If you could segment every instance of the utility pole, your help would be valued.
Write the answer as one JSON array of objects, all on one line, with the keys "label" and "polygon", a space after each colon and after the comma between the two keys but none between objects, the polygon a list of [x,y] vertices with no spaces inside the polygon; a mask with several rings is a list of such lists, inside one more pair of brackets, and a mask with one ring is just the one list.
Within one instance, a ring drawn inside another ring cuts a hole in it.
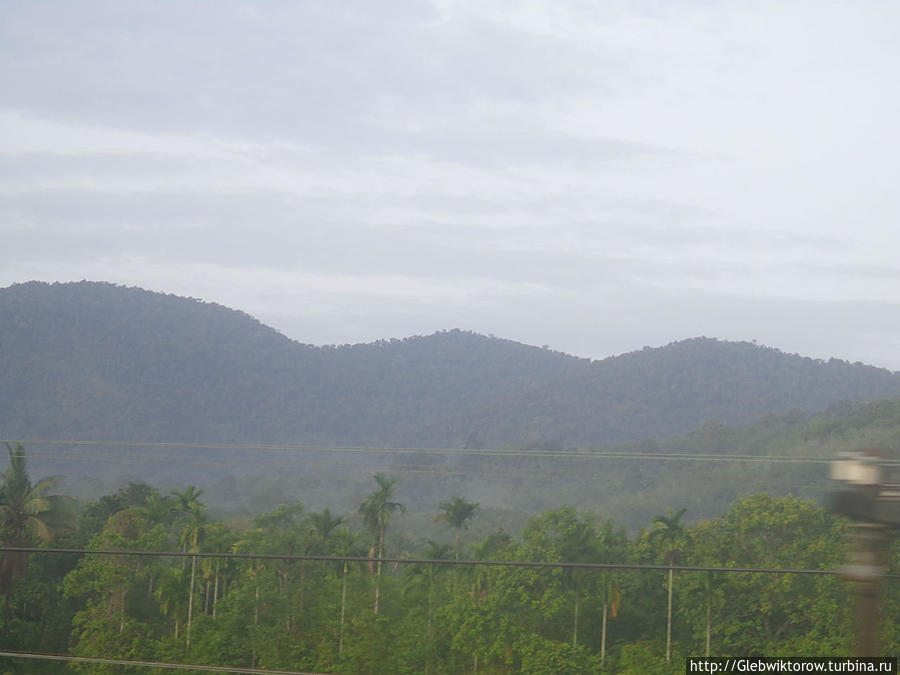
[{"label": "utility pole", "polygon": [[900,527],[900,485],[888,482],[887,463],[880,451],[866,451],[851,453],[841,453],[831,464],[831,476],[838,488],[831,494],[832,510],[854,520],[854,545],[849,562],[843,569],[843,577],[856,583],[857,595],[856,617],[857,631],[856,656],[873,657],[878,656],[878,638],[881,628],[879,605],[884,566],[883,553],[886,529]]}]

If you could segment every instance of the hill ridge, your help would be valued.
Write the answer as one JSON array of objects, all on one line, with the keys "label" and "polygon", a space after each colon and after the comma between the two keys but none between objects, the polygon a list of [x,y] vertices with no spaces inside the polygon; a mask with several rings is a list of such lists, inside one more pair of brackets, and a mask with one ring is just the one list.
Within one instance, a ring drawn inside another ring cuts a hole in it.
[{"label": "hill ridge", "polygon": [[706,423],[745,425],[767,414],[798,410],[813,412],[843,402],[900,397],[900,375],[886,369],[834,359],[813,359],[745,341],[735,342],[700,336],[599,359],[588,359],[458,328],[352,345],[310,345],[288,337],[246,313],[216,303],[104,282],[45,283],[32,281],[0,289],[0,434],[8,437],[251,442],[459,447],[586,446],[683,434]]}]

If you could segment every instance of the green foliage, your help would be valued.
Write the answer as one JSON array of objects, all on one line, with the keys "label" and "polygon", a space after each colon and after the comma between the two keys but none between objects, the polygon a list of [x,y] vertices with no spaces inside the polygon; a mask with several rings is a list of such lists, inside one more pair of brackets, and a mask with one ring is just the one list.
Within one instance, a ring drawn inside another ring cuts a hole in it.
[{"label": "green foliage", "polygon": [[[766,455],[795,458],[827,456],[840,449],[871,446],[900,451],[900,403],[878,399],[900,396],[900,374],[835,360],[817,361],[750,344],[698,338],[594,362],[460,330],[354,346],[314,347],[293,342],[248,316],[214,304],[102,283],[44,284],[34,282],[0,290],[3,347],[0,351],[0,428],[7,437],[77,438],[241,444],[306,444],[470,448],[497,447],[543,449],[551,456],[510,459],[506,457],[367,454],[368,464],[336,463],[335,453],[304,452],[301,462],[291,453],[232,448],[176,450],[134,445],[115,449],[122,461],[93,461],[88,447],[82,460],[64,444],[41,454],[55,455],[53,471],[84,478],[82,494],[93,496],[110,486],[130,485],[87,506],[79,527],[85,540],[98,533],[111,514],[139,506],[161,522],[187,511],[169,489],[189,482],[204,486],[209,507],[255,514],[302,496],[307,508],[345,513],[358,506],[373,467],[390,475],[415,470],[417,480],[404,483],[403,503],[428,518],[438,495],[463,494],[481,503],[470,537],[474,540],[499,526],[517,529],[522,515],[571,503],[613,517],[633,532],[672,504],[687,507],[692,518],[714,517],[739,495],[763,491],[815,498],[826,480],[817,466],[749,463],[696,464],[561,458],[553,450],[596,447],[632,455],[649,452]],[[504,521],[486,521],[493,506],[509,510]],[[247,467],[263,463],[278,469],[249,476]],[[174,452],[190,454],[190,461],[164,461]],[[123,476],[139,458],[142,475]],[[166,488],[154,498],[144,480]]]},{"label": "green foliage", "polygon": [[679,675],[684,672],[684,660],[679,657],[673,658],[668,664],[663,655],[663,648],[655,644],[641,641],[622,646],[620,654],[615,664],[613,672],[623,675],[644,675],[648,673]]},{"label": "green foliage", "polygon": [[26,451],[19,443],[14,448],[7,443],[9,462],[7,470],[2,473],[2,485],[0,485],[0,530],[3,534],[3,540],[6,545],[17,546],[25,546],[37,540],[48,541],[53,537],[54,525],[62,527],[68,515],[65,498],[51,493],[54,488],[54,479],[44,479],[32,484],[26,468]]},{"label": "green foliage", "polygon": [[[850,611],[853,605],[844,583],[837,579],[802,575],[743,575],[733,574],[714,581],[716,592],[729,601],[717,614],[717,645],[721,653],[760,655],[787,655],[787,650],[809,648],[817,639],[821,644],[821,655],[846,653],[851,643]],[[694,555],[712,565],[730,567],[836,569],[847,558],[847,523],[796,497],[776,497],[760,494],[741,499],[721,518],[697,533],[693,547]]]},{"label": "green foliage", "polygon": [[[71,522],[72,513],[68,498],[52,494],[55,482],[51,479],[43,479],[33,485],[26,469],[26,451],[19,443],[14,448],[7,443],[9,462],[7,469],[3,472],[0,487],[0,541],[4,546],[27,547],[38,541],[48,542],[53,538],[54,532],[63,528]],[[4,606],[8,606],[10,593],[26,570],[28,553],[8,551],[3,553],[0,562],[0,592],[3,596]],[[4,625],[9,619],[5,615]]]},{"label": "green foliage", "polygon": [[[92,656],[217,664],[235,667],[347,673],[647,673],[682,672],[685,655],[715,655],[848,655],[854,649],[853,585],[835,576],[674,571],[671,586],[666,569],[652,572],[569,567],[447,566],[456,553],[452,544],[429,538],[412,554],[437,562],[384,566],[380,577],[375,566],[359,562],[95,555],[73,556],[32,555],[16,587],[7,595],[2,637],[9,647]],[[754,494],[735,501],[723,515],[697,523],[686,523],[683,508],[647,520],[646,528],[630,539],[616,522],[565,505],[533,515],[516,537],[499,530],[470,547],[473,560],[591,563],[670,563],[699,566],[834,569],[845,561],[849,544],[849,523],[798,497]],[[167,504],[154,488],[125,488],[137,504],[114,511],[86,546],[95,550],[163,551],[183,545],[191,552],[285,553],[360,556],[381,539],[391,515],[401,510],[394,498],[395,480],[380,474],[358,513],[363,523],[327,510],[309,512],[298,502],[284,504],[233,529],[206,510],[195,487]],[[900,583],[885,580],[885,616],[893,616],[900,605]],[[897,627],[886,621],[882,638],[886,653],[897,652]],[[900,569],[900,547],[894,539],[885,555],[891,569]],[[8,471],[11,484],[30,485],[20,469]],[[423,514],[438,536],[444,529],[433,523],[434,505]],[[671,624],[671,660],[666,663],[666,624]],[[58,535],[70,543],[83,533],[71,530]],[[666,603],[668,590],[674,595],[671,618]],[[106,672],[103,668],[83,666],[81,672]],[[121,491],[104,503],[126,500]],[[374,593],[379,594],[379,611],[372,611]]]},{"label": "green foliage", "polygon": [[[411,447],[526,447],[548,449],[670,437],[710,424],[747,425],[766,415],[798,410],[813,413],[844,402],[900,397],[900,375],[885,370],[834,360],[818,361],[751,344],[698,338],[595,361],[457,330],[362,345],[315,347],[294,342],[245,314],[215,304],[102,283],[47,284],[32,282],[0,289],[0,324],[5,328],[0,360],[0,427],[10,437],[101,438],[141,441],[172,441],[392,445]],[[203,477],[203,469],[165,463],[153,479],[184,480],[186,475]],[[895,410],[872,420],[897,426]],[[811,438],[829,426],[811,423]],[[103,471],[116,480],[122,466]]]},{"label": "green foliage", "polygon": [[[158,634],[161,616],[158,607],[151,596],[149,579],[155,570],[151,559],[135,556],[86,556],[63,580],[65,597],[82,600],[83,607],[72,619],[72,653],[79,656],[104,657],[112,655],[122,658],[149,659],[154,656],[153,638]],[[154,525],[141,515],[135,507],[114,514],[90,544],[89,549],[157,550],[165,544],[166,534],[162,525]],[[107,666],[82,666],[82,672],[122,672]]]},{"label": "green foliage", "polygon": [[450,502],[441,503],[440,506],[442,513],[435,517],[435,521],[444,522],[449,526],[456,530],[456,559],[459,560],[460,554],[460,545],[461,531],[468,528],[468,522],[474,517],[475,513],[479,506],[479,503],[468,502],[458,496],[454,496]]},{"label": "green foliage", "polygon": [[405,512],[406,508],[402,503],[392,501],[394,487],[398,479],[379,473],[373,476],[377,486],[375,491],[373,491],[359,507],[359,513],[362,517],[365,527],[371,531],[374,537],[374,547],[379,558],[383,557],[384,543],[387,527],[393,513],[397,511]]}]

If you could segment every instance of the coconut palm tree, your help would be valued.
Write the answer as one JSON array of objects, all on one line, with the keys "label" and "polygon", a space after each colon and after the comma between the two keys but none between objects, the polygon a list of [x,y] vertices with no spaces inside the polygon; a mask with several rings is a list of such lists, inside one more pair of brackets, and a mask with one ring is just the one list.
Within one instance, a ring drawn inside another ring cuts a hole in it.
[{"label": "coconut palm tree", "polygon": [[[32,484],[27,472],[25,450],[19,443],[13,447],[6,443],[10,461],[7,470],[1,474],[0,495],[0,540],[4,546],[27,547],[37,539],[48,542],[52,537],[55,529],[63,524],[66,514],[66,500],[63,496],[49,494],[54,486],[54,479],[44,479]],[[24,572],[27,560],[27,552],[6,551],[0,564],[0,591],[7,599],[19,576]]]},{"label": "coconut palm tree", "polygon": [[673,565],[679,549],[679,545],[684,535],[684,525],[680,522],[687,508],[682,508],[675,514],[670,507],[666,515],[656,516],[652,521],[653,529],[649,536],[651,540],[660,541],[668,564],[667,605],[666,659],[669,663],[671,659],[671,625],[672,613]]},{"label": "coconut palm tree", "polygon": [[468,528],[468,521],[472,519],[479,505],[478,503],[471,503],[458,496],[454,496],[450,502],[441,503],[440,507],[443,512],[433,519],[439,522],[446,522],[448,525],[456,530],[456,542],[455,559],[459,561],[461,531]]},{"label": "coconut palm tree", "polygon": [[393,489],[397,479],[378,473],[373,476],[377,486],[376,490],[370,494],[360,506],[359,511],[365,525],[373,534],[375,539],[370,555],[377,554],[377,563],[374,613],[379,614],[380,584],[384,544],[388,523],[392,514],[397,511],[406,512],[405,506],[397,502],[391,501],[393,496]]}]

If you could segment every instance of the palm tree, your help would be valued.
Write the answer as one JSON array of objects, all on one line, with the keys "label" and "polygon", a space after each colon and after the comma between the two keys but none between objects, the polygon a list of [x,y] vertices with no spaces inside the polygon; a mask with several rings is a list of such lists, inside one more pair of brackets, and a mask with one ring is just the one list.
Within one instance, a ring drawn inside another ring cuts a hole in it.
[{"label": "palm tree", "polygon": [[[65,497],[49,494],[54,486],[54,479],[43,479],[32,485],[27,472],[25,449],[19,444],[13,447],[6,443],[9,456],[8,468],[2,474],[2,484],[0,488],[0,540],[4,546],[23,547],[31,545],[35,538],[45,541],[52,539],[54,527],[59,525],[65,515]],[[27,552],[4,552],[0,573],[0,591],[7,599],[17,579],[26,568]]]},{"label": "palm tree", "polygon": [[[605,666],[608,618],[616,618],[621,600],[621,589],[617,583],[613,570],[607,569],[601,573],[601,595],[603,603],[601,629],[601,636],[600,659],[601,667]],[[623,562],[627,541],[624,529],[615,529],[610,518],[602,524],[598,530],[598,550],[603,552],[605,562],[611,563]]]},{"label": "palm tree", "polygon": [[[153,525],[169,525],[174,517],[175,513],[175,508],[170,497],[161,496],[158,491],[154,489],[144,498],[144,504],[133,508]],[[147,567],[148,587],[148,597],[153,596],[153,587],[155,575],[155,571],[160,565],[151,562]]]},{"label": "palm tree", "polygon": [[200,507],[205,506],[199,501],[200,495],[201,497],[205,490],[198,489],[193,485],[188,485],[183,491],[174,490],[170,491],[176,502],[175,510],[183,514],[189,514],[195,506]]},{"label": "palm tree", "polygon": [[621,600],[621,590],[616,582],[612,571],[608,569],[601,572],[601,595],[603,602],[601,629],[601,648],[600,652],[601,666],[605,664],[607,638],[607,628],[608,618],[615,618],[618,612]]},{"label": "palm tree", "polygon": [[667,615],[666,653],[667,662],[671,661],[671,628],[672,610],[673,566],[678,550],[678,545],[684,534],[684,528],[681,519],[687,508],[682,508],[676,514],[669,507],[667,515],[656,516],[652,521],[654,529],[650,533],[650,540],[661,540],[668,566]]},{"label": "palm tree", "polygon": [[[512,539],[502,528],[490,534],[485,539],[471,546],[472,559],[479,561],[494,559],[511,544]],[[470,567],[468,572],[472,578],[471,597],[486,597],[488,590],[488,576],[485,572],[488,568],[480,566]]]},{"label": "palm tree", "polygon": [[169,525],[175,514],[177,508],[169,497],[161,496],[158,491],[154,490],[145,498],[145,504],[136,509],[152,523],[157,524]]},{"label": "palm tree", "polygon": [[459,561],[461,531],[468,528],[468,521],[472,519],[479,505],[478,503],[467,502],[462,498],[458,496],[454,496],[450,502],[441,503],[440,506],[443,512],[434,518],[435,521],[443,521],[456,530],[456,545],[455,558]]},{"label": "palm tree", "polygon": [[[414,564],[407,568],[407,582],[405,593],[414,594],[425,592],[425,604],[426,620],[425,635],[426,641],[425,648],[426,660],[424,672],[427,674],[433,672],[434,666],[438,656],[433,627],[435,610],[435,576],[436,568],[447,567],[432,562],[428,564]],[[421,552],[421,557],[430,560],[450,560],[454,554],[452,546],[428,539]],[[421,605],[417,600],[410,600],[410,604]]]},{"label": "palm tree", "polygon": [[372,476],[377,484],[377,489],[367,497],[365,501],[360,505],[359,510],[365,525],[375,535],[375,542],[369,556],[377,552],[377,565],[374,610],[375,615],[379,613],[380,583],[385,536],[390,517],[396,511],[406,512],[405,506],[399,503],[391,501],[393,494],[393,489],[397,479],[379,473]]},{"label": "palm tree", "polygon": [[[181,536],[181,541],[185,551],[199,552],[199,542],[205,531],[207,524],[207,518],[202,505],[194,499],[191,504]],[[196,556],[191,556],[191,569],[188,600],[188,609],[186,627],[186,653],[190,652],[191,631],[192,623],[194,591],[196,571]]]},{"label": "palm tree", "polygon": [[[332,529],[328,541],[328,550],[331,555],[361,557],[365,552],[356,534],[350,531],[349,527],[343,526]],[[348,560],[343,560],[342,565],[340,624],[338,654],[342,653],[344,640],[346,611],[347,579],[349,568]]]},{"label": "palm tree", "polygon": [[159,602],[160,610],[167,616],[172,616],[174,620],[174,639],[179,640],[180,617],[184,606],[184,570],[168,569],[161,577],[153,593]]},{"label": "palm tree", "polygon": [[335,530],[345,522],[345,518],[338,516],[333,516],[327,507],[320,513],[313,513],[309,514],[308,519],[314,535],[317,537],[318,543],[324,545]]},{"label": "palm tree", "polygon": [[[223,557],[205,557],[201,562],[201,570],[205,583],[205,591],[203,612],[207,614],[211,613],[212,617],[216,617],[216,606],[219,599],[220,581],[222,575]],[[213,522],[207,528],[204,534],[204,551],[215,553],[229,553],[234,539],[229,529],[221,523]],[[225,565],[227,570],[229,559],[225,558]],[[210,603],[210,590],[212,594],[212,599]]]}]

